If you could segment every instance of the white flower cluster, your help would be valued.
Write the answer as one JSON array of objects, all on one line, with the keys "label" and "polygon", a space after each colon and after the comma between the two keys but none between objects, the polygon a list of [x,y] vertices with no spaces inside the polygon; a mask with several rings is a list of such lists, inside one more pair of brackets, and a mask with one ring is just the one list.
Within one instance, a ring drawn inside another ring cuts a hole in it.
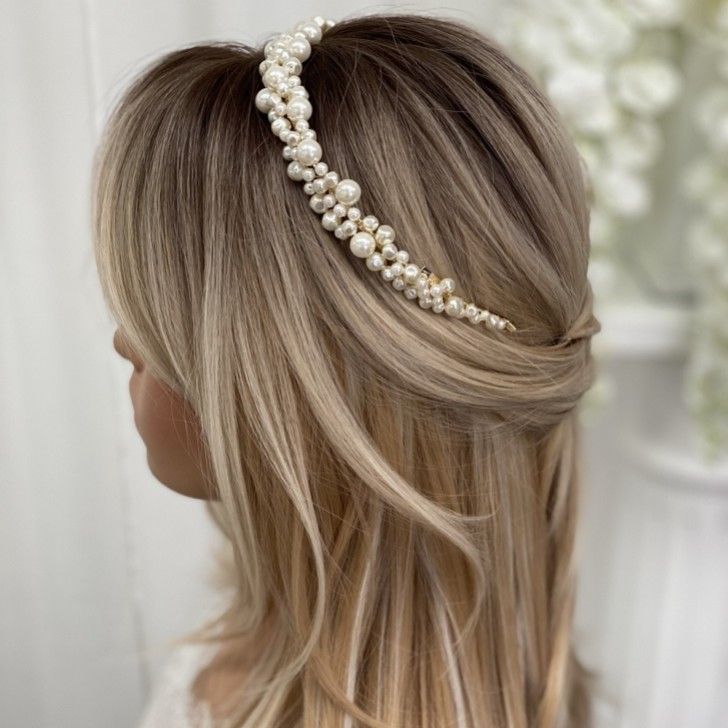
[{"label": "white flower cluster", "polygon": [[687,389],[691,407],[699,415],[712,450],[718,450],[728,442],[728,0],[723,0],[716,9],[715,15],[704,32],[704,42],[716,49],[717,83],[706,92],[696,107],[696,124],[704,141],[705,153],[691,168],[686,178],[687,192],[695,202],[697,213],[690,226],[689,241],[696,265],[698,303],[696,313],[696,323]]},{"label": "white flower cluster", "polygon": [[649,172],[662,153],[661,116],[675,104],[686,82],[676,61],[678,44],[697,43],[702,51],[712,49],[717,80],[698,102],[694,115],[706,152],[686,172],[686,190],[695,202],[696,213],[689,228],[689,245],[695,264],[696,318],[686,385],[690,405],[699,418],[707,443],[717,450],[728,446],[728,0],[519,0],[509,8],[499,29],[501,41],[534,73],[571,128],[590,179],[592,192],[591,239],[594,248],[589,274],[598,297],[613,295],[619,235],[626,222],[646,216],[652,205]]},{"label": "white flower cluster", "polygon": [[488,329],[513,331],[517,329],[512,322],[487,309],[478,307],[455,293],[455,283],[452,278],[442,278],[410,260],[409,252],[395,243],[395,231],[391,226],[383,224],[373,215],[364,214],[358,205],[361,194],[361,187],[354,179],[342,178],[322,160],[323,151],[316,132],[309,123],[313,110],[308,91],[302,84],[300,76],[303,62],[309,58],[312,46],[321,41],[324,32],[334,26],[334,21],[318,16],[298,23],[291,32],[278,33],[264,45],[264,59],[258,68],[264,84],[255,97],[256,108],[267,116],[273,134],[284,143],[282,154],[287,163],[288,178],[302,184],[312,210],[321,216],[322,226],[342,241],[348,241],[349,250],[354,256],[364,259],[369,270],[380,273],[382,279],[410,300],[416,300],[421,308],[456,318],[466,318],[472,324],[484,324]]},{"label": "white flower cluster", "polygon": [[652,197],[646,173],[657,160],[662,148],[662,138],[658,123],[660,117],[675,101],[682,87],[682,78],[663,36],[683,20],[685,10],[683,0],[521,0],[510,8],[500,29],[501,39],[536,76],[570,127],[587,169],[592,188],[591,240],[597,255],[593,258],[590,276],[597,292],[610,292],[614,265],[607,255],[612,247],[621,222],[642,217],[651,209]]}]

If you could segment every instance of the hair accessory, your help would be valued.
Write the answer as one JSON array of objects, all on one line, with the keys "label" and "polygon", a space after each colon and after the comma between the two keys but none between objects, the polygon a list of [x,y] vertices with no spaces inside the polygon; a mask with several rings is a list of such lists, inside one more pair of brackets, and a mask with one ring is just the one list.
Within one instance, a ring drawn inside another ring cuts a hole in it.
[{"label": "hair accessory", "polygon": [[288,161],[287,174],[293,181],[303,181],[303,189],[310,197],[310,207],[321,216],[322,225],[341,241],[348,240],[350,251],[357,257],[364,259],[368,268],[381,274],[382,278],[411,300],[418,299],[419,307],[459,318],[467,317],[474,324],[483,322],[491,329],[515,331],[516,327],[508,320],[456,295],[453,278],[440,278],[426,268],[411,261],[409,253],[395,244],[395,230],[390,226],[382,223],[373,215],[365,215],[357,205],[361,194],[360,185],[353,179],[343,179],[322,160],[322,147],[308,121],[313,111],[308,92],[301,83],[302,63],[310,57],[311,49],[336,22],[317,16],[312,19],[298,23],[290,33],[279,33],[264,45],[265,60],[260,63],[259,69],[264,85],[255,96],[257,110],[267,114],[273,133],[284,142],[283,157]]}]

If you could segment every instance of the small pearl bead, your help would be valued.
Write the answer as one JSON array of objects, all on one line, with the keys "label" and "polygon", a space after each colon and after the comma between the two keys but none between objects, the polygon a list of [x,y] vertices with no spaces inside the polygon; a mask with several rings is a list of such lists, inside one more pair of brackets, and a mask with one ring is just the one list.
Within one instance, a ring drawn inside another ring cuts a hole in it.
[{"label": "small pearl bead", "polygon": [[438,298],[443,295],[443,290],[439,284],[435,284],[430,287],[430,293],[433,297],[434,298]]},{"label": "small pearl bead", "polygon": [[367,258],[374,252],[376,245],[374,237],[368,232],[361,231],[356,233],[351,237],[350,244],[350,251],[356,256],[362,258]]},{"label": "small pearl bead", "polygon": [[271,123],[271,129],[276,136],[280,136],[281,132],[286,131],[286,132],[290,129],[291,125],[290,121],[285,118],[278,118]]},{"label": "small pearl bead", "polygon": [[404,271],[404,266],[400,263],[395,262],[390,266],[396,276],[402,275]]},{"label": "small pearl bead", "polygon": [[440,280],[439,285],[443,292],[453,293],[455,289],[455,285],[452,278],[447,278],[447,277]]},{"label": "small pearl bead", "polygon": [[315,173],[312,168],[308,167],[304,167],[302,174],[303,180],[307,182],[312,182],[315,178]]},{"label": "small pearl bead", "polygon": [[437,301],[432,303],[432,311],[433,311],[438,314],[443,312],[445,307],[445,303],[441,301]]},{"label": "small pearl bead", "polygon": [[333,195],[329,193],[328,193],[323,196],[323,197],[325,205],[327,209],[332,208],[335,204],[335,199]]},{"label": "small pearl bead", "polygon": [[417,290],[413,287],[409,287],[405,288],[404,293],[405,297],[411,300],[417,298]]},{"label": "small pearl bead", "polygon": [[382,270],[386,266],[386,262],[382,255],[377,252],[373,252],[367,259],[366,263],[368,268],[373,271],[378,271]]},{"label": "small pearl bead", "polygon": [[294,160],[289,163],[287,169],[287,173],[290,178],[296,181],[302,180],[303,166],[299,161]]},{"label": "small pearl bead", "polygon": [[347,207],[340,203],[338,203],[333,207],[335,213],[342,217],[346,215],[347,213]]},{"label": "small pearl bead", "polygon": [[396,260],[401,263],[406,264],[409,262],[410,255],[409,255],[408,251],[400,249],[396,254]]},{"label": "small pearl bead", "polygon": [[347,212],[347,217],[352,220],[357,221],[361,216],[361,210],[357,207],[350,207]]},{"label": "small pearl bead", "polygon": [[336,185],[335,194],[338,201],[344,204],[349,205],[355,204],[359,200],[361,192],[359,184],[355,181],[351,179],[343,179]]},{"label": "small pearl bead", "polygon": [[445,305],[445,310],[448,315],[453,316],[459,316],[463,309],[463,299],[458,296],[450,296],[447,301]]},{"label": "small pearl bead", "polygon": [[340,239],[344,239],[352,236],[356,231],[356,225],[353,221],[345,220],[336,228],[335,233],[336,237]]},{"label": "small pearl bead", "polygon": [[319,162],[314,166],[314,170],[317,176],[324,177],[324,183],[326,183],[325,175],[328,173],[328,165],[324,162]]},{"label": "small pearl bead", "polygon": [[339,218],[330,210],[323,214],[321,221],[323,226],[326,230],[333,231],[338,227],[339,223]]},{"label": "small pearl bead", "polygon": [[304,119],[300,119],[295,122],[295,129],[300,132],[308,131],[309,127],[309,122]]},{"label": "small pearl bead", "polygon": [[313,186],[311,182],[305,182],[304,186],[303,184],[303,189],[306,194],[310,195],[314,194],[314,191]]},{"label": "small pearl bead", "polygon": [[377,241],[381,246],[388,242],[393,242],[395,239],[395,231],[391,226],[387,225],[380,225],[376,231],[376,237]]},{"label": "small pearl bead", "polygon": [[312,106],[310,102],[307,98],[300,96],[295,96],[288,101],[286,113],[290,120],[295,121],[302,119],[309,119],[312,114]]},{"label": "small pearl bead", "polygon": [[499,319],[498,323],[496,324],[496,328],[499,330],[503,330],[506,328],[507,322],[505,319]]},{"label": "small pearl bead", "polygon": [[289,83],[290,85],[295,79],[296,83],[292,86],[300,85],[300,79],[298,76],[302,69],[302,64],[300,60],[296,58],[289,58],[284,65],[285,69],[291,74],[289,78]]},{"label": "small pearl bead", "polygon": [[328,171],[324,176],[328,188],[332,189],[338,184],[339,180],[339,176],[337,172],[333,171]]},{"label": "small pearl bead", "polygon": [[407,283],[413,284],[415,283],[420,272],[420,268],[414,263],[409,263],[404,268],[404,278]]},{"label": "small pearl bead", "polygon": [[396,246],[392,243],[386,243],[382,248],[382,253],[386,259],[391,260],[395,259],[397,251]]},{"label": "small pearl bead", "polygon": [[468,303],[465,309],[465,313],[469,318],[473,318],[477,315],[478,311],[477,307],[472,303]]},{"label": "small pearl bead", "polygon": [[406,285],[404,279],[397,275],[392,281],[392,285],[396,290],[401,291],[405,289]]},{"label": "small pearl bead", "polygon": [[309,201],[311,208],[316,212],[320,214],[326,211],[326,209],[323,198],[320,194],[314,194]]},{"label": "small pearl bead", "polygon": [[424,298],[420,298],[419,303],[420,307],[424,309],[428,309],[432,307],[432,299],[428,297],[422,297]]},{"label": "small pearl bead", "polygon": [[363,220],[362,223],[365,229],[370,232],[374,232],[377,228],[379,224],[378,220],[375,216],[371,215],[366,215]]},{"label": "small pearl bead", "polygon": [[391,281],[395,277],[391,267],[384,267],[381,272],[382,278],[386,281]]}]

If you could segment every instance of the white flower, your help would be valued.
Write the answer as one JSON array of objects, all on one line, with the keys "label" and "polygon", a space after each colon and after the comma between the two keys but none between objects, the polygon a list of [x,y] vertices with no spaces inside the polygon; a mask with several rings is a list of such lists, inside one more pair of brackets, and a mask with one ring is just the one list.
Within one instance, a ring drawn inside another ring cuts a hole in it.
[{"label": "white flower", "polygon": [[593,59],[598,57],[606,59],[623,56],[628,52],[635,42],[635,34],[633,28],[613,9],[605,5],[597,4],[585,5],[573,10],[566,20],[566,30],[573,47],[588,58]]},{"label": "white flower", "polygon": [[668,27],[676,24],[681,21],[685,13],[685,0],[625,0],[625,9],[634,20],[642,25],[650,27]]},{"label": "white flower", "polygon": [[651,196],[650,191],[643,179],[629,170],[617,167],[611,167],[603,170],[594,180],[594,188],[598,199],[610,210],[620,217],[627,218],[633,218],[642,216],[649,210],[651,203]]},{"label": "white flower", "polygon": [[577,130],[591,134],[606,134],[617,126],[618,114],[609,96],[604,68],[572,61],[559,67],[546,81],[546,91],[551,99],[559,109],[572,123]]},{"label": "white flower", "polygon": [[656,125],[636,118],[606,140],[608,156],[616,166],[627,167],[633,169],[645,169],[653,164],[657,159],[662,147],[662,136]]},{"label": "white flower", "polygon": [[681,87],[681,79],[675,67],[665,61],[655,58],[647,58],[628,62],[618,69],[616,81],[616,92],[621,103],[628,109],[642,115],[653,116],[657,115],[666,109],[675,99]]}]

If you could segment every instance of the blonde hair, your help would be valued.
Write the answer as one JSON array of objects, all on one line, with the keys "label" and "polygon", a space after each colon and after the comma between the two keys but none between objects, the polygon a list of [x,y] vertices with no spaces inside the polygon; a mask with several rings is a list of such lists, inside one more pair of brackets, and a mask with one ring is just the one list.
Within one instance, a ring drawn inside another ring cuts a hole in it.
[{"label": "blonde hair", "polygon": [[340,20],[313,49],[301,75],[315,105],[312,119],[332,168],[361,182],[363,207],[394,227],[414,259],[455,280],[465,298],[509,316],[519,331],[502,334],[424,310],[391,289],[320,224],[299,184],[288,179],[280,145],[254,103],[263,51],[234,41],[193,45],[166,54],[137,77],[112,111],[95,161],[95,255],[106,300],[132,346],[155,376],[189,401],[203,426],[217,517],[234,554],[235,598],[220,619],[226,635],[253,635],[266,619],[276,627],[238,694],[230,726],[526,727],[587,726],[588,702],[585,675],[572,647],[573,551],[578,479],[577,404],[593,379],[590,336],[597,331],[588,279],[588,208],[580,160],[556,113],[525,72],[491,41],[458,20],[418,15],[381,14]]}]

